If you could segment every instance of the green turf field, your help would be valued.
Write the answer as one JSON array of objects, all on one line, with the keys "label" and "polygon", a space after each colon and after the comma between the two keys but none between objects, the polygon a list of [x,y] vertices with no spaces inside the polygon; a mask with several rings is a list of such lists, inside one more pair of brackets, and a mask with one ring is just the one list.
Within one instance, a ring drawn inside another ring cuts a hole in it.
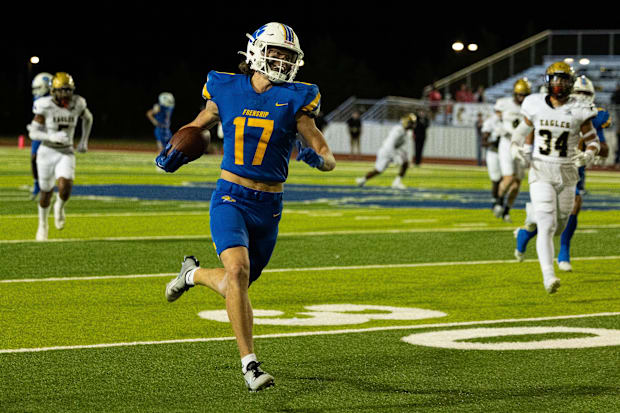
[{"label": "green turf field", "polygon": [[[363,197],[368,188],[354,188],[355,179],[373,166],[368,162],[339,162],[336,171],[324,174],[292,160],[289,184],[343,186],[344,198],[285,203],[278,242],[269,266],[250,290],[255,316],[255,347],[264,369],[275,376],[276,387],[249,395],[242,379],[237,349],[224,310],[224,301],[208,289],[194,288],[173,304],[164,300],[164,284],[178,272],[183,255],[197,255],[203,267],[219,265],[210,240],[208,203],[183,200],[154,200],[108,196],[74,196],[66,207],[66,229],[57,231],[50,216],[49,242],[34,242],[38,216],[35,202],[28,199],[30,186],[29,151],[0,147],[0,382],[0,412],[471,412],[546,411],[605,412],[620,411],[620,210],[588,210],[586,199],[572,247],[573,273],[559,273],[563,287],[551,297],[544,290],[533,241],[522,264],[513,260],[513,231],[524,219],[524,210],[514,209],[512,225],[494,218],[489,208],[355,206],[345,200]],[[159,173],[153,163],[154,153],[97,151],[77,155],[76,185],[183,185],[215,182],[219,173],[219,157],[204,157],[172,174]],[[447,191],[463,189],[485,194],[490,187],[485,168],[425,164],[410,170],[404,182],[408,187]],[[620,198],[620,172],[588,172],[589,194]],[[392,167],[368,184],[388,188],[397,168]]]}]

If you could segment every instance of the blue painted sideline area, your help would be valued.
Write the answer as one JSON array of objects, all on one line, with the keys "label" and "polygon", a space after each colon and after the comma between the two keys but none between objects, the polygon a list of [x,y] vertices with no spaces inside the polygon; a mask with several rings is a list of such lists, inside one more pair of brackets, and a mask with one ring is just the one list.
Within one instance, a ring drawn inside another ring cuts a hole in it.
[{"label": "blue painted sideline area", "polygon": [[[371,207],[400,207],[478,209],[487,209],[491,207],[492,199],[489,191],[408,188],[404,190],[396,190],[386,187],[378,187],[334,186],[285,184],[284,202],[317,203],[328,203],[332,205]],[[141,185],[78,185],[74,187],[72,193],[77,196],[91,196],[129,198],[148,200],[177,201],[194,201],[209,202],[216,183],[193,183],[183,186]],[[620,209],[620,196],[587,194],[584,200],[583,209],[601,210]],[[529,193],[520,193],[513,207],[515,209],[523,209],[529,200]]]}]

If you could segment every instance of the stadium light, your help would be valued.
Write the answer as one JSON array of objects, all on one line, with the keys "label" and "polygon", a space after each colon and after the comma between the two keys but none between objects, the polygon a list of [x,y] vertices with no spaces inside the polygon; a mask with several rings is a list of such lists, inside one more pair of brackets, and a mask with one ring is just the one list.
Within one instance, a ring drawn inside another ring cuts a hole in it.
[{"label": "stadium light", "polygon": [[457,52],[459,52],[463,50],[464,49],[464,45],[462,42],[458,41],[452,44],[452,49]]},{"label": "stadium light", "polygon": [[579,63],[582,65],[588,65],[590,62],[590,60],[586,58],[583,58],[579,60]]},{"label": "stadium light", "polygon": [[34,64],[38,64],[40,61],[39,57],[37,56],[32,56],[30,59],[30,63]]},{"label": "stadium light", "polygon": [[467,47],[469,51],[473,52],[478,50],[478,45],[474,43],[470,43]]}]

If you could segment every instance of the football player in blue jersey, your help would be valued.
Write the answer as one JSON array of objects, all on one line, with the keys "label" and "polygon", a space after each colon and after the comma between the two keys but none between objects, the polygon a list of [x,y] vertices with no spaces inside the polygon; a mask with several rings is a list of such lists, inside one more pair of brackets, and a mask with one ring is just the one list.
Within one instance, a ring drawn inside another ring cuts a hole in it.
[{"label": "football player in blue jersey", "polygon": [[162,92],[158,97],[158,102],[150,109],[146,112],[146,116],[155,127],[154,133],[159,152],[165,147],[172,136],[171,130],[170,130],[172,114],[175,106],[175,100],[174,95],[168,92]]},{"label": "football player in blue jersey", "polygon": [[[577,184],[574,204],[573,209],[568,219],[566,227],[562,233],[560,239],[560,250],[557,259],[559,268],[564,271],[572,271],[572,266],[570,263],[570,243],[577,227],[578,217],[582,204],[585,192],[585,172],[586,166],[580,163],[578,171],[580,180]],[[609,152],[609,148],[605,140],[604,129],[609,127],[611,123],[611,117],[609,112],[603,108],[598,107],[596,117],[592,119],[592,123],[597,133],[600,143],[600,150],[597,156],[597,161],[606,158]],[[519,228],[514,232],[517,240],[517,246],[515,250],[515,256],[517,260],[522,261],[528,243],[537,233],[537,227],[531,222],[522,228]],[[577,98],[583,99],[589,102],[594,102],[595,94],[595,90],[592,81],[585,76],[580,76],[575,81],[572,94]]]},{"label": "football player in blue jersey", "polygon": [[[32,87],[32,94],[33,102],[42,97],[48,96],[50,93],[50,83],[53,76],[49,73],[43,72],[36,75],[33,80],[31,85]],[[30,197],[32,201],[37,197],[40,191],[40,188],[38,180],[38,173],[36,163],[36,157],[41,141],[35,140],[31,140],[31,169],[34,181],[33,186],[33,190]]]},{"label": "football player in blue jersey", "polygon": [[[289,159],[296,144],[298,152],[296,159],[322,171],[332,171],[337,163],[314,119],[320,111],[321,97],[317,85],[293,81],[298,70],[303,64],[303,54],[297,36],[290,27],[279,23],[267,23],[250,36],[246,51],[241,53],[247,58],[240,66],[242,74],[235,74],[210,71],[203,89],[203,96],[207,101],[206,106],[188,126],[208,129],[220,121],[222,126],[224,151],[220,176],[210,202],[210,230],[216,251],[224,268],[202,268],[194,256],[185,256],[179,275],[167,284],[165,294],[168,301],[173,302],[194,285],[207,286],[225,298],[227,314],[237,341],[245,381],[249,391],[259,391],[274,384],[274,377],[262,370],[254,352],[252,308],[247,289],[260,276],[274,249],[281,217],[283,184],[287,180]],[[157,166],[168,172],[173,172],[188,161],[186,156],[168,144],[156,159]],[[298,131],[302,138],[297,140]]]}]

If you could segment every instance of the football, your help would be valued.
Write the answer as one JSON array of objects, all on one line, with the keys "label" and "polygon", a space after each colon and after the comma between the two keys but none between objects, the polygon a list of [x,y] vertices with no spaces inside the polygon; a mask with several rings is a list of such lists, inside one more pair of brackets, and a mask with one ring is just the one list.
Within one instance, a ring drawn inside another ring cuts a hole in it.
[{"label": "football", "polygon": [[204,134],[202,129],[198,127],[186,127],[177,131],[170,140],[171,147],[170,151],[176,149],[185,154],[189,159],[191,161],[198,159],[206,152],[209,141],[208,134]]}]

